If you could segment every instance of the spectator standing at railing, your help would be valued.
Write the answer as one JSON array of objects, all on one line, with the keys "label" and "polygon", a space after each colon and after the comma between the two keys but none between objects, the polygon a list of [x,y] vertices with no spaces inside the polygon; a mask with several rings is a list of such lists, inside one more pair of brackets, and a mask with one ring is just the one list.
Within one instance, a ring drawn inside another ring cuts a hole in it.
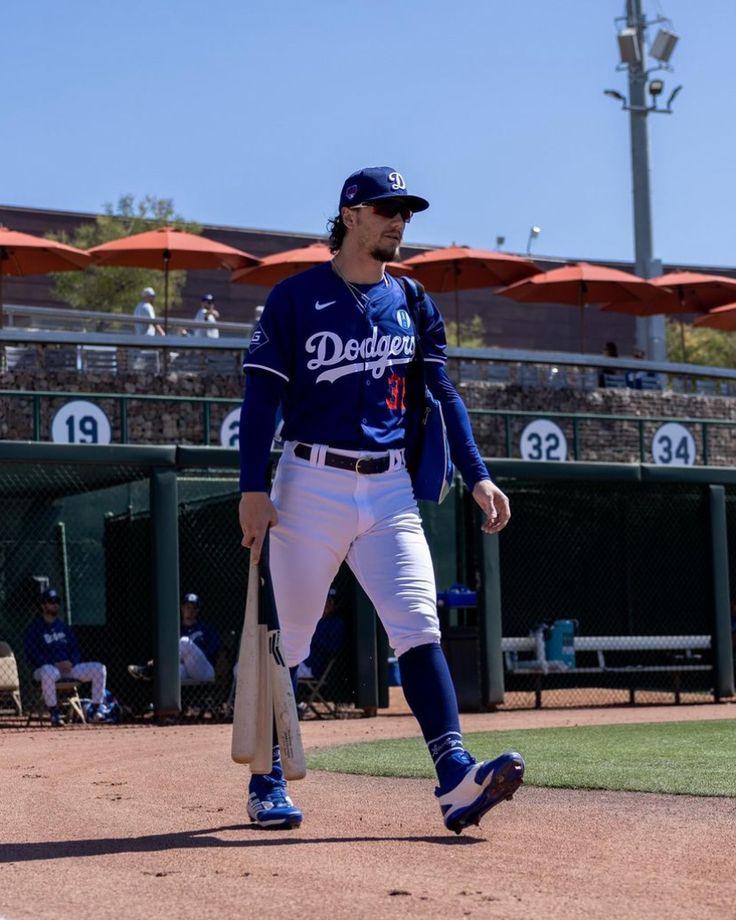
[{"label": "spectator standing at railing", "polygon": [[208,323],[209,328],[204,328],[200,327],[193,330],[193,336],[200,337],[219,338],[219,331],[216,326],[220,314],[214,304],[214,298],[212,294],[205,294],[201,300],[201,305],[194,318],[196,322],[204,322]]},{"label": "spectator standing at railing", "polygon": [[[606,357],[617,358],[619,357],[618,347],[615,342],[610,341],[605,344],[602,354]],[[606,387],[605,375],[611,373],[613,368],[604,367],[599,368],[598,379],[598,387]]]},{"label": "spectator standing at railing", "polygon": [[156,318],[153,302],[155,297],[155,290],[151,287],[147,287],[142,290],[141,300],[136,306],[132,315],[151,321],[147,323],[135,323],[135,334],[152,336],[157,335],[165,335],[164,330],[161,325],[155,322]]}]

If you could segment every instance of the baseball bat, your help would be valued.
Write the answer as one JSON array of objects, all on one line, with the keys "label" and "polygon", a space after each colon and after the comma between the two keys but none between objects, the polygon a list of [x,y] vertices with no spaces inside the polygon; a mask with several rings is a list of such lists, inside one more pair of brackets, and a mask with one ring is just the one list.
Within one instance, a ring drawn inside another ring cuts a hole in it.
[{"label": "baseball bat", "polygon": [[275,731],[280,750],[281,760],[285,778],[289,780],[302,779],[306,774],[306,766],[298,718],[295,695],[290,673],[280,648],[280,632],[278,614],[269,567],[269,545],[267,539],[261,564],[261,593],[259,601],[259,615],[260,621],[267,624],[268,634],[268,659],[266,667],[269,668]]},{"label": "baseball bat", "polygon": [[235,762],[243,764],[251,763],[255,755],[257,744],[257,718],[260,680],[259,665],[266,663],[266,659],[260,660],[258,626],[260,586],[259,568],[257,564],[250,564],[249,575],[243,627],[241,635],[236,677],[236,687],[233,716],[231,755]]},{"label": "baseball bat", "polygon": [[253,757],[250,762],[250,771],[255,774],[266,774],[271,772],[273,765],[273,701],[271,675],[269,664],[268,637],[268,628],[264,623],[257,626],[258,638],[257,642],[258,660],[259,691],[255,713],[256,731],[256,745]]},{"label": "baseball bat", "polygon": [[273,699],[274,721],[279,745],[284,776],[288,780],[296,780],[306,777],[306,766],[291,675],[282,655],[280,645],[280,630],[273,630],[268,633],[269,647],[269,663]]}]

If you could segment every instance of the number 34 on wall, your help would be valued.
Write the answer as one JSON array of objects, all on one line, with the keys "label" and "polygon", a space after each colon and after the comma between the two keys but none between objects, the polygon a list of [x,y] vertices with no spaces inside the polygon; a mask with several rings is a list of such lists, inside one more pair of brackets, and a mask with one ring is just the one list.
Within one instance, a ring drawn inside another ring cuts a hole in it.
[{"label": "number 34 on wall", "polygon": [[92,403],[84,400],[74,400],[63,405],[54,416],[51,427],[51,439],[54,443],[75,444],[109,444],[111,440],[111,425],[106,415],[99,407]]}]

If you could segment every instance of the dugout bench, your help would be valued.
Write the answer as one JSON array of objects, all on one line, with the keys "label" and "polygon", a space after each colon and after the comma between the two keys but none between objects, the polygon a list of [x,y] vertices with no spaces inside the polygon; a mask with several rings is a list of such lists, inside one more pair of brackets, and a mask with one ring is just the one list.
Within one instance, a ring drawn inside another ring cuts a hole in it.
[{"label": "dugout bench", "polygon": [[[712,636],[706,635],[640,636],[574,636],[575,665],[571,666],[561,661],[546,658],[545,644],[533,636],[501,638],[505,674],[531,676],[534,680],[535,708],[541,708],[543,687],[550,677],[564,675],[623,675],[627,677],[630,704],[634,705],[636,689],[636,676],[646,674],[666,674],[671,676],[675,704],[681,702],[681,681],[683,674],[694,672],[708,672],[714,676],[714,665],[704,661],[705,653],[712,649]],[[606,653],[628,653],[623,655],[616,654],[616,663],[611,664],[606,659]],[[643,659],[634,663],[621,663],[627,656]],[[720,700],[715,679],[713,692],[716,703]]]}]

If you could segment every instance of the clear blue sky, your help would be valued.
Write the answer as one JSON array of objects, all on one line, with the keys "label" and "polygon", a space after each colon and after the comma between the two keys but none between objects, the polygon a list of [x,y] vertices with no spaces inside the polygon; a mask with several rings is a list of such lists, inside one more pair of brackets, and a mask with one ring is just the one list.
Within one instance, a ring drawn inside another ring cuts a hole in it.
[{"label": "clear blue sky", "polygon": [[[497,235],[506,236],[505,250],[524,252],[531,224],[543,228],[532,253],[559,257],[632,259],[633,251],[628,116],[602,89],[626,90],[626,73],[617,73],[616,17],[624,14],[625,0],[267,0],[73,0],[31,0],[4,4],[2,19],[3,99],[0,108],[0,204],[96,212],[125,193],[172,198],[182,216],[205,223],[322,234],[346,174],[363,165],[391,164],[404,173],[410,190],[430,198],[431,210],[415,218],[405,237],[410,242],[439,245],[455,242],[494,249]],[[653,194],[655,255],[667,262],[730,266],[736,264],[734,154],[734,69],[732,61],[736,24],[735,0],[643,0],[647,15],[665,14],[680,37],[664,93],[682,83],[675,114],[649,117]]]}]

